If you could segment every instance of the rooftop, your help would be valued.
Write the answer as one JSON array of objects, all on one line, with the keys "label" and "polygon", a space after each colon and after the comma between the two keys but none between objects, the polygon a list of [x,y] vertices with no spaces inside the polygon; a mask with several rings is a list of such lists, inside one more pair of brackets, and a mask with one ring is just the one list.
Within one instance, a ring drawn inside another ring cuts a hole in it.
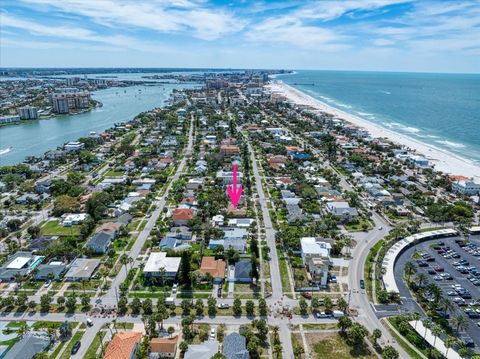
[{"label": "rooftop", "polygon": [[162,267],[167,272],[177,272],[180,266],[181,258],[179,257],[167,257],[165,252],[152,252],[149,257],[146,263],[143,272],[158,272]]}]

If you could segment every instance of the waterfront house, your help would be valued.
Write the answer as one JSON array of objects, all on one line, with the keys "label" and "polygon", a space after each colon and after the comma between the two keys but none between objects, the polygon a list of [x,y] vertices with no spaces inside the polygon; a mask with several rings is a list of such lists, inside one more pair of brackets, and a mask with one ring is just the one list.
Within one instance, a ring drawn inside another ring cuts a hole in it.
[{"label": "waterfront house", "polygon": [[64,146],[64,150],[68,153],[69,152],[76,152],[81,150],[84,149],[85,145],[84,143],[76,141],[73,141],[68,143]]}]

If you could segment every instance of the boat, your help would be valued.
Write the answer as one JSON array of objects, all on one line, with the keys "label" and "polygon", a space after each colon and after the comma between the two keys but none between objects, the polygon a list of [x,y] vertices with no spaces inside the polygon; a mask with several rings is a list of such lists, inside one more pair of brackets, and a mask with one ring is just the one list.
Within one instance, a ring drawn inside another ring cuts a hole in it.
[{"label": "boat", "polygon": [[1,149],[0,150],[0,155],[6,154],[10,152],[12,149],[13,151],[13,147],[7,147],[9,148]]}]

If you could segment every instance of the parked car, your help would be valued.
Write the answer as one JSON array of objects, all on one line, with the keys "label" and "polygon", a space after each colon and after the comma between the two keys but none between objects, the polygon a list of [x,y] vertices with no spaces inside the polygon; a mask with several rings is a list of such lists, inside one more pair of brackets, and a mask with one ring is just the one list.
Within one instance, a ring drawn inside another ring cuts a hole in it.
[{"label": "parked car", "polygon": [[360,287],[361,289],[365,289],[365,283],[363,279],[361,279],[360,282]]},{"label": "parked car", "polygon": [[79,341],[77,341],[73,346],[71,350],[71,354],[73,355],[77,353],[81,345],[81,342]]}]

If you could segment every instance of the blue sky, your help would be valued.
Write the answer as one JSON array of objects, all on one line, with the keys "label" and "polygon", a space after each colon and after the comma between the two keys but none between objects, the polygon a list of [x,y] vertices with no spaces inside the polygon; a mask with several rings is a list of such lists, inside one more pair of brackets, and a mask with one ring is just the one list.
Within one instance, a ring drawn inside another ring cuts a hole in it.
[{"label": "blue sky", "polygon": [[4,67],[204,67],[320,69],[446,72],[480,72],[480,0],[459,1],[397,0],[273,1],[147,0],[2,0],[0,16],[0,64]]}]

